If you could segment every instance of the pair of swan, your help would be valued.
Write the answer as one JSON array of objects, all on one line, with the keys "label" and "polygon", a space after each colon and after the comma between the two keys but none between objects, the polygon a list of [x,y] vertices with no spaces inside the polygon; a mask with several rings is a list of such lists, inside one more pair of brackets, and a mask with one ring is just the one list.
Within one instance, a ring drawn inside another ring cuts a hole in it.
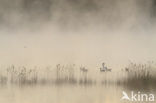
[{"label": "pair of swan", "polygon": [[107,68],[105,65],[105,63],[102,63],[102,68],[100,68],[100,71],[103,72],[107,71],[111,72],[112,69]]}]

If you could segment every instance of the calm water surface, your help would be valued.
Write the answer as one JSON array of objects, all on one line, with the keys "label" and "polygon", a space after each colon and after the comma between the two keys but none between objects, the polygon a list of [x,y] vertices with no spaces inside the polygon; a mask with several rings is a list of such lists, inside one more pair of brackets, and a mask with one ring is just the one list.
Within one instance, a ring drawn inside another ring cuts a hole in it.
[{"label": "calm water surface", "polygon": [[[131,102],[124,101],[124,102],[120,100],[122,96],[122,91],[130,92],[132,90],[128,90],[124,88],[117,86],[78,86],[64,85],[62,86],[27,86],[21,87],[13,86],[7,87],[5,86],[0,88],[0,103],[129,103]],[[153,94],[153,91],[149,91],[147,92],[152,92]],[[156,93],[155,91],[154,93]]]}]

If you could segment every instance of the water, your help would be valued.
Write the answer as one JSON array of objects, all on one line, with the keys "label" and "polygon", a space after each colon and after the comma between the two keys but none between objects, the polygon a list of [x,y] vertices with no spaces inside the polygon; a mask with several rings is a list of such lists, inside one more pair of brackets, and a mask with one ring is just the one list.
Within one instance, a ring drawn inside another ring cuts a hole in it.
[{"label": "water", "polygon": [[[70,85],[62,85],[58,86],[52,85],[42,85],[38,86],[21,86],[23,87],[17,86],[10,86],[12,87],[5,86],[0,88],[0,103],[124,103],[126,102],[120,100],[122,96],[122,91],[130,92],[132,90],[129,90],[120,86],[105,86],[101,85],[95,86],[88,86]],[[148,92],[156,94],[156,92],[150,90],[143,93],[148,93]],[[125,103],[130,103],[131,102],[127,102]]]},{"label": "water", "polygon": [[[88,71],[90,72],[77,71],[80,69],[74,69],[69,67],[67,68],[59,68],[54,71],[54,69],[45,69],[40,70],[30,69],[30,70],[23,67],[22,69],[16,69],[13,65],[9,70],[12,72],[6,72],[4,69],[1,73],[0,78],[0,103],[133,103],[132,101],[122,100],[121,99],[123,96],[123,91],[125,91],[129,97],[130,96],[132,91],[136,93],[145,94],[152,94],[156,95],[156,80],[155,76],[150,75],[146,75],[146,68],[144,71],[140,71],[134,72],[137,70],[132,71],[128,71],[104,72]],[[145,103],[149,103],[149,101],[145,101]],[[138,103],[143,103],[141,102],[135,102]],[[154,103],[156,102],[151,102]]]}]

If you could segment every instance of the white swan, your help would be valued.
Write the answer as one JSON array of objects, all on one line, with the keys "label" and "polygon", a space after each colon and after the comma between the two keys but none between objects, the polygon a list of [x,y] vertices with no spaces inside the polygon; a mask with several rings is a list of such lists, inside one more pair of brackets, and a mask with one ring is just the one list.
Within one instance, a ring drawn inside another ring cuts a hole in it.
[{"label": "white swan", "polygon": [[105,63],[102,63],[102,68],[100,68],[100,70],[101,72],[110,71],[110,73],[112,69],[108,69],[105,65]]}]

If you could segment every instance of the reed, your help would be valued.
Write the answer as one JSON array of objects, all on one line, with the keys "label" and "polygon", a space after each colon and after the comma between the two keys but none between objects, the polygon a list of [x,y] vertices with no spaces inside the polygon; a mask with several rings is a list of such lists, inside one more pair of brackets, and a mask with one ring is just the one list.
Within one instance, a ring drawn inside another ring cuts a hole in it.
[{"label": "reed", "polygon": [[116,83],[121,84],[127,87],[132,88],[141,88],[139,89],[143,88],[142,89],[150,87],[154,87],[155,89],[156,85],[156,76],[154,75],[155,69],[155,65],[154,67],[151,63],[145,64],[141,64],[131,63],[128,65],[129,66],[125,68],[126,76],[123,80],[120,80]]},{"label": "reed", "polygon": [[99,71],[101,70],[95,69],[98,70],[93,73],[95,74],[90,73],[89,69],[81,66],[80,68],[75,66],[74,64],[70,65],[64,65],[66,66],[59,64],[54,67],[55,68],[50,67],[42,68],[38,67],[30,68],[23,66],[19,67],[12,65],[2,69],[0,69],[0,85],[13,85],[11,84],[20,85],[44,85],[48,84],[53,85],[67,85],[65,84],[72,85],[98,85],[96,84],[105,85],[119,85],[129,87],[147,87],[149,86],[156,87],[156,76],[153,74],[155,70],[155,66],[154,66],[150,64],[142,64],[130,63],[125,69],[124,71],[120,71],[119,74],[115,72],[106,72],[108,71],[103,72]]},{"label": "reed", "polygon": [[[69,65],[65,66],[58,64],[55,68],[41,69],[35,67],[31,69],[32,68],[27,68],[23,66],[21,67],[17,67],[13,65],[11,66],[9,66],[1,71],[2,72],[7,72],[3,74],[0,74],[0,85],[8,85],[12,84],[21,85],[32,85],[43,84],[41,85],[50,84],[58,85],[67,84],[73,85],[80,84],[82,85],[91,84],[92,80],[87,77],[87,73],[83,74],[82,77],[76,76],[77,72],[74,70],[76,70],[74,66],[75,65]],[[80,70],[79,73],[81,72]]]}]

